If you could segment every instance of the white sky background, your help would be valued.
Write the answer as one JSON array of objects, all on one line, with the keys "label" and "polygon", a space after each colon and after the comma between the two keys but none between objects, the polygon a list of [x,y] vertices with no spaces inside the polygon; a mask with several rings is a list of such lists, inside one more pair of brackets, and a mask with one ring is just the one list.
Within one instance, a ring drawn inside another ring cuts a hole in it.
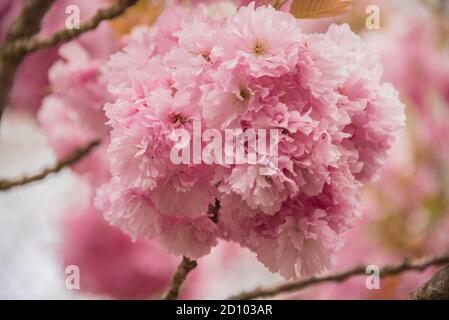
[{"label": "white sky background", "polygon": [[[65,289],[64,272],[57,262],[57,248],[59,237],[57,225],[59,213],[63,211],[64,206],[74,202],[77,193],[71,192],[76,184],[75,177],[66,171],[57,175],[53,175],[44,181],[35,183],[6,192],[0,193],[0,299],[43,298],[65,298],[70,295]],[[55,158],[46,142],[44,137],[33,120],[7,113],[4,117],[0,131],[0,177],[19,177],[26,173],[33,173],[55,162]]]}]

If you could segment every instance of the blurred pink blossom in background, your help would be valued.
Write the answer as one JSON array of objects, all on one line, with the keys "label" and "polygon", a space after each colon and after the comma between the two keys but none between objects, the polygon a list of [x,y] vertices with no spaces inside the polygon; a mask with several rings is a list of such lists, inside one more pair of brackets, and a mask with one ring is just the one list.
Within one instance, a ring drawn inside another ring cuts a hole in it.
[{"label": "blurred pink blossom in background", "polygon": [[[15,84],[11,92],[10,103],[13,108],[24,112],[34,114],[39,108],[43,98],[50,90],[48,76],[49,67],[58,59],[57,48],[50,48],[34,53],[27,57],[17,72]],[[79,6],[81,17],[88,17],[92,15],[100,8],[108,4],[108,0],[85,1],[81,0],[57,0],[49,11],[42,23],[42,29],[38,36],[44,37],[48,36],[57,31],[64,28],[66,19],[65,8],[69,5],[74,5]],[[0,5],[0,42],[2,41],[15,16],[19,13],[26,1],[22,0],[1,0]]]}]

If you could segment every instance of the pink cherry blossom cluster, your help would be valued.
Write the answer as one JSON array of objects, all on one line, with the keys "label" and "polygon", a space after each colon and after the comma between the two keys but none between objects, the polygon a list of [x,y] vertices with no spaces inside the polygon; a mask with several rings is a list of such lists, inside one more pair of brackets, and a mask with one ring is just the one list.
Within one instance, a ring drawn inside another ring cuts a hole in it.
[{"label": "pink cherry blossom cluster", "polygon": [[[104,73],[115,102],[104,105],[112,132],[108,153],[112,180],[97,193],[96,204],[110,223],[119,227],[134,238],[155,238],[172,253],[196,259],[206,255],[220,238],[236,242],[252,250],[269,269],[289,279],[314,274],[330,267],[334,253],[341,245],[341,234],[349,228],[360,211],[359,187],[377,177],[398,130],[404,123],[404,111],[396,90],[389,84],[381,82],[382,68],[375,56],[371,55],[360,38],[353,33],[347,25],[333,25],[324,34],[304,34],[293,16],[269,6],[257,7],[252,3],[227,18],[212,18],[200,9],[190,11],[178,8],[167,10],[152,28],[140,27],[134,30],[123,50],[112,56]],[[269,176],[259,175],[259,168],[267,163],[228,165],[187,164],[175,165],[170,159],[170,152],[175,143],[171,137],[173,130],[179,128],[191,129],[194,120],[202,121],[203,129],[280,129],[281,134],[277,143],[279,157],[277,170]]]}]

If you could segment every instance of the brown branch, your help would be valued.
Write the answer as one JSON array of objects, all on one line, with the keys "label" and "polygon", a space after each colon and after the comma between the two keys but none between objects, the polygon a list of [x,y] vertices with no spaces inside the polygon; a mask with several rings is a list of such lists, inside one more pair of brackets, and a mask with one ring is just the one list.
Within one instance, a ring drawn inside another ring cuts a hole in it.
[{"label": "brown branch", "polygon": [[164,300],[176,300],[179,295],[180,289],[182,285],[186,279],[188,274],[197,266],[197,262],[193,260],[183,257],[183,259],[172,279],[171,283],[170,288],[167,294],[165,295]]},{"label": "brown branch", "polygon": [[33,36],[39,32],[41,27],[41,21],[55,0],[29,0],[8,31],[3,45],[0,48],[0,121],[4,109],[7,103],[11,89],[12,88],[17,70],[25,56],[25,53],[14,55],[8,54],[6,48],[12,43]]},{"label": "brown branch", "polygon": [[7,35],[4,43],[0,50],[0,120],[7,103],[12,86],[14,82],[16,72],[26,55],[34,52],[40,49],[51,47],[61,43],[67,42],[89,31],[96,29],[101,22],[115,18],[122,14],[131,6],[135,4],[138,0],[118,0],[115,4],[108,8],[98,10],[96,14],[89,20],[83,23],[79,29],[64,29],[55,33],[47,39],[41,39],[34,37],[40,30],[41,23],[42,19],[55,0],[30,0],[25,7],[12,26]]},{"label": "brown branch", "polygon": [[0,191],[6,191],[13,188],[31,183],[37,181],[42,180],[51,174],[60,172],[61,170],[74,164],[89,154],[92,150],[92,149],[100,144],[100,140],[94,140],[87,145],[74,151],[74,152],[63,159],[53,166],[45,169],[39,173],[34,175],[24,177],[19,179],[13,180],[0,180]]},{"label": "brown branch", "polygon": [[[344,272],[343,272],[320,277],[314,277],[300,281],[287,283],[269,288],[261,288],[236,295],[229,298],[231,300],[247,300],[257,298],[271,297],[276,295],[299,291],[312,286],[324,283],[333,282],[340,283],[352,277],[366,274],[366,266],[360,266]],[[400,264],[391,266],[387,266],[380,269],[380,276],[381,278],[400,274],[409,271],[423,271],[429,267],[445,265],[449,263],[449,255],[442,256],[413,262],[406,260]]]},{"label": "brown branch", "polygon": [[[197,266],[197,262],[193,260],[183,257],[183,259],[172,279],[172,281],[168,293],[165,295],[164,300],[176,300],[179,295],[180,289],[182,285],[186,279],[187,275]],[[214,204],[209,204],[208,209],[208,216],[214,223],[218,223],[218,213],[220,209],[220,201],[216,198]]]},{"label": "brown branch", "polygon": [[42,19],[53,4],[55,0],[31,0],[26,3],[21,12],[13,23],[9,29],[5,39],[5,42],[15,41],[23,38],[27,38],[33,36],[39,32],[41,27],[41,23]]},{"label": "brown branch", "polygon": [[82,24],[79,29],[64,29],[57,32],[45,39],[34,38],[28,39],[20,39],[9,44],[5,49],[6,54],[12,55],[21,54],[28,54],[44,48],[48,48],[71,40],[85,33],[93,30],[97,28],[102,21],[113,19],[123,14],[126,10],[137,2],[137,0],[117,0],[116,3],[108,8],[98,10],[96,14],[90,19]]},{"label": "brown branch", "polygon": [[414,300],[449,300],[449,265],[444,268],[438,272],[428,281],[422,285],[414,292],[410,294],[409,299]]}]

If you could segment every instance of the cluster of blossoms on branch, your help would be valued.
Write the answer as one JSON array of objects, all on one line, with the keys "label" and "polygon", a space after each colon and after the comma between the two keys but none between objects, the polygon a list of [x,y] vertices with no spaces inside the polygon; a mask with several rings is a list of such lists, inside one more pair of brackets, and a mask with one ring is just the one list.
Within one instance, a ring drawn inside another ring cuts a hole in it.
[{"label": "cluster of blossoms on branch", "polygon": [[[278,272],[287,279],[316,274],[330,267],[334,254],[341,245],[342,235],[360,214],[359,187],[377,177],[398,130],[404,123],[404,111],[396,90],[389,84],[381,82],[382,68],[375,56],[371,55],[360,38],[353,33],[347,25],[333,25],[324,34],[305,34],[292,14],[277,11],[271,6],[256,6],[252,3],[226,18],[211,17],[200,8],[193,10],[175,8],[165,11],[154,27],[139,27],[134,30],[123,50],[113,55],[107,65],[104,75],[114,101],[104,106],[112,130],[108,154],[112,178],[97,194],[96,204],[110,223],[120,228],[135,238],[155,238],[172,253],[195,259],[206,255],[219,239],[234,241],[252,250],[271,271]],[[169,156],[176,142],[172,136],[173,130],[181,128],[191,129],[193,121],[201,121],[204,129],[279,129],[277,169],[268,176],[260,175],[260,168],[266,166],[267,157],[261,157],[257,163],[229,165],[221,164],[174,164]]]}]

